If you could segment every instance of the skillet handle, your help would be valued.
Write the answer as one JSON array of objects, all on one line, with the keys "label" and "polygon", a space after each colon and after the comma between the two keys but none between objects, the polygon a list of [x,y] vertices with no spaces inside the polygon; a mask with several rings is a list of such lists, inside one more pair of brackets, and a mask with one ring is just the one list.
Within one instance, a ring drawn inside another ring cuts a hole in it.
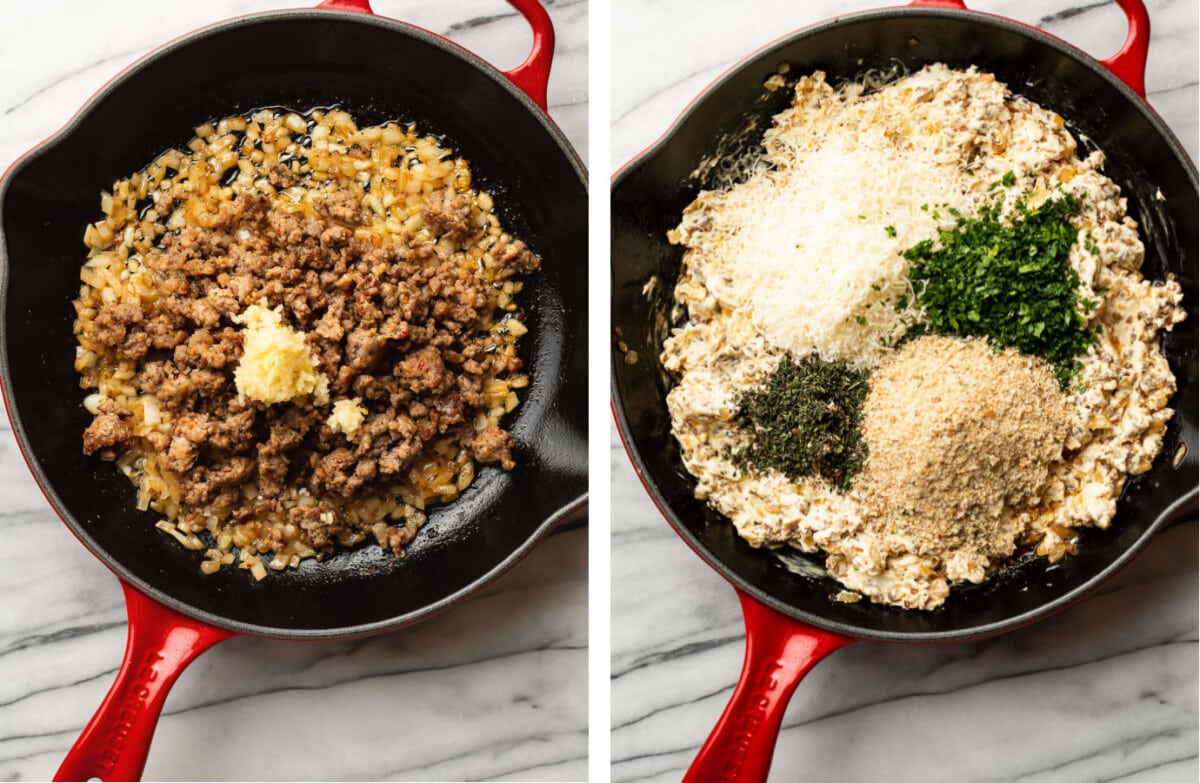
[{"label": "skillet handle", "polygon": [[185,667],[200,653],[234,634],[191,619],[149,599],[122,581],[129,620],[125,657],[115,681],[104,700],[55,774],[54,780],[139,780],[143,771],[156,724],[169,690]]},{"label": "skillet handle", "polygon": [[555,32],[548,13],[538,0],[509,0],[507,1],[523,15],[532,28],[533,36],[531,51],[525,61],[512,70],[504,72],[505,76],[534,101],[544,112],[548,112],[547,89],[555,46]]},{"label": "skillet handle", "polygon": [[[555,32],[549,15],[538,0],[507,0],[530,24],[533,34],[531,52],[523,63],[503,74],[545,112],[548,112],[547,89],[555,45]],[[325,0],[316,7],[323,9],[336,10],[373,14],[369,0]]]},{"label": "skillet handle", "polygon": [[[1120,50],[1111,57],[1098,61],[1134,91],[1141,99],[1146,100],[1145,75],[1150,35],[1150,27],[1149,16],[1143,0],[1114,0],[1125,14],[1129,25],[1127,36]],[[968,10],[964,0],[912,0],[910,7],[941,7]]]},{"label": "skillet handle", "polygon": [[374,13],[370,6],[369,0],[324,0],[316,6],[320,9],[347,11],[369,14]]},{"label": "skillet handle", "polygon": [[814,628],[784,615],[737,590],[742,607],[746,629],[746,651],[741,675],[729,703],[683,779],[685,783],[712,783],[716,782],[763,783],[767,778],[783,716],[789,701],[800,680],[812,667],[826,656],[854,640]]},{"label": "skillet handle", "polygon": [[1120,50],[1110,57],[1099,61],[1144,100],[1148,99],[1145,88],[1145,76],[1150,36],[1150,24],[1148,12],[1142,0],[1115,0],[1127,16],[1129,27],[1127,36]]}]

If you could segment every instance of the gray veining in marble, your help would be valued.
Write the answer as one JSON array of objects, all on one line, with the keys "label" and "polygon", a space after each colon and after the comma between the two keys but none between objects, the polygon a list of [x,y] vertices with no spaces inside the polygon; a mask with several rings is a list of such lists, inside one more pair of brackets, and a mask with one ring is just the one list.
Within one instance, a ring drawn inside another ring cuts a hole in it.
[{"label": "gray veining in marble", "polygon": [[[845,782],[988,781],[1189,783],[1198,779],[1197,525],[1194,519],[1164,531],[1137,560],[1083,603],[1039,625],[987,641],[937,647],[854,643],[816,666],[801,683],[786,714],[770,780],[819,780]],[[741,666],[744,636],[738,602],[728,584],[689,550],[659,515],[634,474],[612,430],[612,780],[665,783],[679,779],[726,704]],[[790,31],[843,12],[872,7],[866,2],[766,2],[733,4],[715,1],[613,2],[611,164],[614,171],[656,139],[695,95],[738,59]],[[1197,5],[1183,0],[1149,3],[1153,31],[1147,79],[1150,100],[1193,156],[1197,158]],[[1124,16],[1114,4],[1060,0],[982,0],[970,6],[1036,23],[1101,59],[1115,51],[1125,36]]]},{"label": "gray veining in marble", "polygon": [[[169,697],[146,768],[147,779],[358,780],[579,780],[587,776],[587,528],[575,527],[552,535],[512,571],[454,610],[406,631],[353,641],[300,643],[238,638],[202,655],[182,676]],[[125,645],[125,613],[117,581],[59,523],[25,467],[5,416],[0,419],[0,533],[6,553],[0,572],[0,780],[48,780],[109,687]],[[294,7],[297,0],[210,0],[204,3],[66,1],[5,4],[0,13],[0,169],[63,125],[95,89],[151,48],[198,27],[264,9]],[[503,69],[523,61],[531,38],[525,22],[502,0],[443,3],[432,0],[375,0],[375,10],[443,34]],[[587,159],[587,1],[548,3],[558,36],[549,92],[550,114]]]}]

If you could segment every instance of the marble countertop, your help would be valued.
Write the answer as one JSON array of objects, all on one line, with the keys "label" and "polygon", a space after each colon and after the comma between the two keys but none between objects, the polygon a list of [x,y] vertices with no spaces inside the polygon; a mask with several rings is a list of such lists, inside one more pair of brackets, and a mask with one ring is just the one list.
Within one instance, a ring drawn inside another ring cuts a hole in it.
[{"label": "marble countertop", "polygon": [[[918,647],[857,642],[817,665],[800,684],[786,714],[770,779],[839,781],[1195,781],[1197,777],[1197,525],[1194,519],[1165,530],[1138,559],[1086,601],[1046,622],[984,642]],[[734,591],[676,536],[648,499],[614,433],[611,453],[612,583],[612,780],[666,783],[680,779],[732,693],[743,657],[743,625]],[[614,171],[656,139],[693,97],[735,61],[792,30],[872,3],[829,0],[732,4],[718,0],[613,3],[611,167]],[[1192,1],[1165,0],[1149,3],[1153,30],[1147,79],[1150,102],[1197,159],[1197,7]],[[1126,33],[1123,16],[1114,4],[1056,0],[983,0],[969,5],[1039,25],[1102,59],[1117,50]]]},{"label": "marble countertop", "polygon": [[[147,779],[304,780],[581,780],[587,777],[587,529],[578,525],[551,535],[514,569],[454,610],[406,631],[351,641],[296,643],[238,637],[206,653],[184,672],[167,701],[145,772]],[[0,575],[0,780],[48,780],[109,687],[121,658],[127,625],[118,581],[76,541],[45,501],[25,466],[5,416],[0,416],[0,529],[6,548]],[[0,169],[63,125],[97,88],[151,48],[201,26],[262,9],[302,6],[302,0],[213,0],[203,3],[66,0],[52,3],[6,3],[0,18]],[[503,69],[523,61],[531,38],[527,26],[503,0],[442,3],[429,0],[374,0],[375,11],[444,34]],[[550,112],[586,160],[587,152],[588,3],[566,1],[549,4],[558,37],[549,92]]]}]

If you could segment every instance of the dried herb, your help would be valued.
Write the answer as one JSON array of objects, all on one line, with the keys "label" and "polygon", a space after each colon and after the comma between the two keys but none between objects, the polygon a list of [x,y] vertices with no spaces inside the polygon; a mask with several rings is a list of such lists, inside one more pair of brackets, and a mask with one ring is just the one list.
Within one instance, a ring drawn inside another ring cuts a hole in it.
[{"label": "dried herb", "polygon": [[1004,198],[980,209],[978,217],[969,218],[952,209],[955,226],[940,230],[937,240],[923,240],[902,253],[911,262],[909,277],[926,314],[928,330],[935,333],[989,338],[995,345],[1042,357],[1055,366],[1055,377],[1064,389],[1080,368],[1079,358],[1096,340],[1095,330],[1088,329],[1079,309],[1089,313],[1098,302],[1079,298],[1080,278],[1067,259],[1078,236],[1069,218],[1079,212],[1080,200],[1065,194],[1047,201],[1036,209],[1029,209],[1022,197],[1002,222]]},{"label": "dried herb", "polygon": [[852,369],[842,363],[833,363],[810,357],[796,362],[786,355],[763,387],[745,392],[734,401],[739,413],[739,423],[752,434],[751,443],[734,456],[735,463],[743,470],[762,472],[773,467],[794,480],[815,475],[825,479],[843,491],[849,489],[853,477],[862,467],[867,451],[859,432],[862,406],[868,390],[867,371]]}]

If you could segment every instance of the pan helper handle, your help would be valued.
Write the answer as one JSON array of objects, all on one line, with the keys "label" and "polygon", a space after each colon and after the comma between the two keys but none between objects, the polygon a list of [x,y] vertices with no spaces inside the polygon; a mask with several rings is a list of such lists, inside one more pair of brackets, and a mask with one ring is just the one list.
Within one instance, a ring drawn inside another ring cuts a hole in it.
[{"label": "pan helper handle", "polygon": [[555,46],[555,35],[553,25],[547,12],[537,0],[507,0],[510,4],[520,12],[531,26],[533,33],[533,40],[530,53],[524,62],[512,70],[505,72],[505,76],[532,99],[544,112],[548,112],[547,90],[550,72]]},{"label": "pan helper handle", "polygon": [[[1145,80],[1146,66],[1150,36],[1150,25],[1149,16],[1143,0],[1114,0],[1125,14],[1129,26],[1126,38],[1120,50],[1110,57],[1099,61],[1109,70],[1144,100],[1146,99]],[[909,4],[914,7],[936,7],[968,10],[964,0],[914,0]]]},{"label": "pan helper handle", "polygon": [[184,616],[149,599],[122,581],[129,618],[128,635],[124,661],[109,692],[56,773],[54,781],[81,781],[95,779],[106,781],[140,779],[157,722],[169,690],[185,667],[201,652],[234,635]]},{"label": "pan helper handle", "polygon": [[[547,91],[549,78],[555,47],[555,32],[548,13],[538,0],[507,0],[526,20],[532,28],[533,39],[530,53],[524,62],[503,74],[545,112],[548,112]],[[325,9],[373,14],[369,0],[325,0],[316,7]]]},{"label": "pan helper handle", "polygon": [[1118,53],[1100,62],[1144,100],[1146,99],[1145,76],[1150,36],[1150,24],[1148,12],[1142,0],[1117,0],[1117,3],[1125,13],[1129,26],[1127,37]]},{"label": "pan helper handle", "polygon": [[767,778],[783,716],[795,688],[806,673],[824,657],[855,640],[811,627],[775,611],[738,590],[746,627],[746,651],[741,675],[729,703],[684,778],[684,783],[763,783]]}]

